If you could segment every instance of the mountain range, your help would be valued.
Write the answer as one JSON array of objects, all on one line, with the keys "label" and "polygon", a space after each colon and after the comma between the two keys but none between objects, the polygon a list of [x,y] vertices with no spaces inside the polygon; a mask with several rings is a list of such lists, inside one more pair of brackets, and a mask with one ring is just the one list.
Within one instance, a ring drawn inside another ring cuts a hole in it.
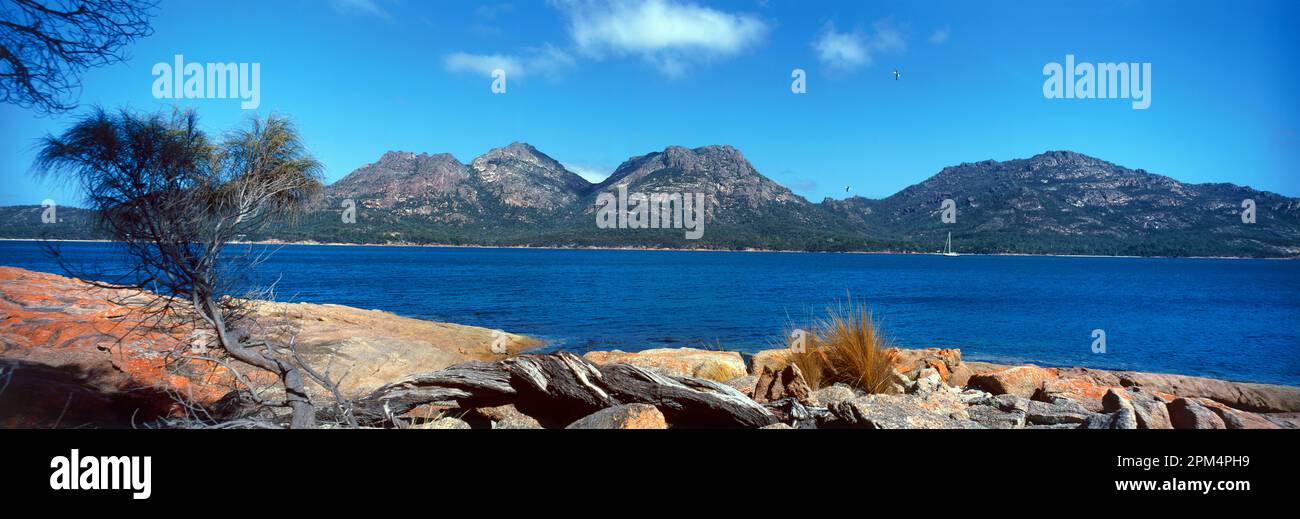
[{"label": "mountain range", "polygon": [[[451,155],[391,151],[326,187],[322,198],[307,215],[248,239],[350,243],[587,247],[626,247],[931,252],[941,249],[949,232],[958,252],[981,253],[1290,257],[1300,256],[1300,200],[1227,183],[1191,184],[1070,151],[1050,151],[1024,159],[967,163],[947,167],[928,179],[883,199],[856,197],[811,202],[758,172],[735,147],[669,148],[625,160],[606,180],[594,185],[530,145],[516,142],[463,163]],[[596,197],[622,188],[631,193],[705,193],[705,232],[699,240],[687,240],[680,229],[604,229],[596,227]],[[40,206],[0,207],[0,238],[98,238],[84,210],[60,209],[61,224],[40,224]],[[941,206],[947,198],[955,201],[955,222],[941,222]],[[1255,201],[1255,223],[1242,222],[1243,200]],[[349,203],[356,207],[356,223],[343,223],[342,213]]]}]

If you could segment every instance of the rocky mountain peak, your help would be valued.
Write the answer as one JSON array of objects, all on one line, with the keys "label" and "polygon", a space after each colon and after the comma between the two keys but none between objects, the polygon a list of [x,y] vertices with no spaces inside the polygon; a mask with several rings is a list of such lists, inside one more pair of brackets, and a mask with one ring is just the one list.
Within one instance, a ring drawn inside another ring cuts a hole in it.
[{"label": "rocky mountain peak", "polygon": [[754,172],[754,169],[739,150],[727,145],[711,145],[690,149],[679,146],[669,146],[662,153],[669,165],[691,168],[708,167],[718,167],[746,172]]},{"label": "rocky mountain peak", "polygon": [[514,154],[526,154],[543,155],[535,147],[528,143],[520,141],[516,141],[504,147],[496,149],[499,151]]},{"label": "rocky mountain peak", "polygon": [[1063,150],[1049,150],[1028,158],[999,161],[991,159],[977,162],[968,162],[943,168],[938,174],[912,187],[939,188],[952,183],[960,183],[1000,181],[1013,182],[1021,181],[1044,182],[1067,181],[1083,181],[1089,179],[1110,179],[1118,176],[1130,177],[1146,173],[1142,171],[1135,172],[1103,160],[1073,151]]},{"label": "rocky mountain peak", "polygon": [[460,165],[459,161],[453,156],[447,153],[430,154],[426,153],[417,153],[406,151],[386,151],[372,166],[377,166],[382,169],[390,171],[399,171],[412,168],[417,169],[432,165]]},{"label": "rocky mountain peak", "polygon": [[1077,152],[1065,150],[1050,150],[1024,160],[1027,165],[1027,169],[1036,170],[1054,168],[1077,169],[1111,170],[1122,169],[1111,163],[1086,155]]},{"label": "rocky mountain peak", "polygon": [[514,207],[554,210],[572,203],[588,191],[591,186],[590,182],[570,171],[557,161],[529,144],[522,142],[515,142],[503,147],[493,149],[472,161],[470,167],[480,182],[506,205]]},{"label": "rocky mountain peak", "polygon": [[[541,152],[531,145],[523,142],[514,142],[504,147],[495,148],[476,158],[471,163],[471,168],[482,173],[487,172],[491,173],[494,168],[491,166],[514,162],[524,163],[556,173],[558,177],[560,172],[567,171],[560,163],[549,156]],[[491,181],[496,178],[485,178],[484,180]]]},{"label": "rocky mountain peak", "polygon": [[600,184],[600,188],[622,185],[628,185],[648,180],[651,176],[662,177],[668,172],[677,177],[689,177],[702,181],[712,181],[725,183],[725,179],[736,179],[744,177],[755,177],[776,185],[758,173],[737,148],[724,145],[714,145],[692,148],[673,145],[667,147],[662,151],[631,158],[618,167],[610,177]]},{"label": "rocky mountain peak", "polygon": [[[560,245],[760,247],[809,250],[940,250],[950,231],[964,252],[1300,257],[1300,200],[1231,184],[1183,184],[1169,177],[1119,165],[1076,152],[1053,150],[1018,160],[969,162],[948,167],[926,180],[883,199],[852,197],[813,204],[759,173],[738,150],[729,146],[671,147],[628,159],[605,181],[594,187],[527,143],[518,142],[489,151],[466,166],[450,155],[390,151],[326,189],[327,198],[305,230],[278,228],[263,237],[327,241]],[[702,242],[691,242],[677,233],[596,232],[592,218],[597,195],[621,188],[631,193],[703,194],[708,229]],[[38,205],[0,211],[0,237],[45,237]],[[339,198],[354,198],[367,226],[338,226]],[[940,222],[942,201],[955,200],[959,217],[952,223]],[[1254,200],[1258,221],[1243,221],[1243,200]],[[66,217],[91,222],[87,212],[69,207]],[[98,238],[69,231],[65,238]]]},{"label": "rocky mountain peak", "polygon": [[[708,221],[736,224],[778,214],[786,214],[797,220],[806,220],[813,211],[811,204],[788,189],[760,174],[736,148],[723,145],[714,145],[694,148],[667,146],[665,150],[631,158],[618,167],[610,177],[596,186],[593,192],[611,191],[625,185],[629,192],[656,193],[701,193],[705,195]],[[798,206],[794,213],[783,213],[787,204]]]},{"label": "rocky mountain peak", "polygon": [[391,207],[409,200],[424,199],[464,192],[470,177],[469,169],[448,153],[432,154],[401,151],[387,151],[377,161],[359,168],[328,187],[325,194],[338,198],[357,198],[374,200],[377,207]]}]

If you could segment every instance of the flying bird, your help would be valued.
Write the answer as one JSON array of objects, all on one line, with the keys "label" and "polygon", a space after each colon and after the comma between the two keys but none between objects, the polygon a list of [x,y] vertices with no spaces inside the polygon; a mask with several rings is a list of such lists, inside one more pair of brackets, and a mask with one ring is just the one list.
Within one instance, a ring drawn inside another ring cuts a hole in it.
[{"label": "flying bird", "polygon": [[845,188],[845,192],[849,192],[851,190],[851,186],[847,186],[846,184]]},{"label": "flying bird", "polygon": [[896,81],[900,79],[901,75],[898,69],[894,69],[893,71],[893,75],[894,75]]}]

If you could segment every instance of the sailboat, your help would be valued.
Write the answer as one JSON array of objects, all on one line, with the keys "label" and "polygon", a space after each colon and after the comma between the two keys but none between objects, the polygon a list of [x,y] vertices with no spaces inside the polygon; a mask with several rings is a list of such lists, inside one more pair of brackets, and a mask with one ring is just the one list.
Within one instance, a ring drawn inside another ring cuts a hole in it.
[{"label": "sailboat", "polygon": [[947,242],[944,251],[941,255],[946,256],[955,257],[960,255],[952,251],[951,236],[951,232],[949,232]]}]

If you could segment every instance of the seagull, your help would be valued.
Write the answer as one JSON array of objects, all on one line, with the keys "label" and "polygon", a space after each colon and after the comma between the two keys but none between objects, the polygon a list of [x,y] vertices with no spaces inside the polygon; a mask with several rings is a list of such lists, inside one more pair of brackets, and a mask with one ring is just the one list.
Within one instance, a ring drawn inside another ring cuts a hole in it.
[{"label": "seagull", "polygon": [[893,75],[894,75],[896,81],[900,79],[901,75],[898,69],[894,69],[893,71]]},{"label": "seagull", "polygon": [[849,192],[851,190],[851,186],[847,186],[846,184],[845,191],[845,192]]}]

